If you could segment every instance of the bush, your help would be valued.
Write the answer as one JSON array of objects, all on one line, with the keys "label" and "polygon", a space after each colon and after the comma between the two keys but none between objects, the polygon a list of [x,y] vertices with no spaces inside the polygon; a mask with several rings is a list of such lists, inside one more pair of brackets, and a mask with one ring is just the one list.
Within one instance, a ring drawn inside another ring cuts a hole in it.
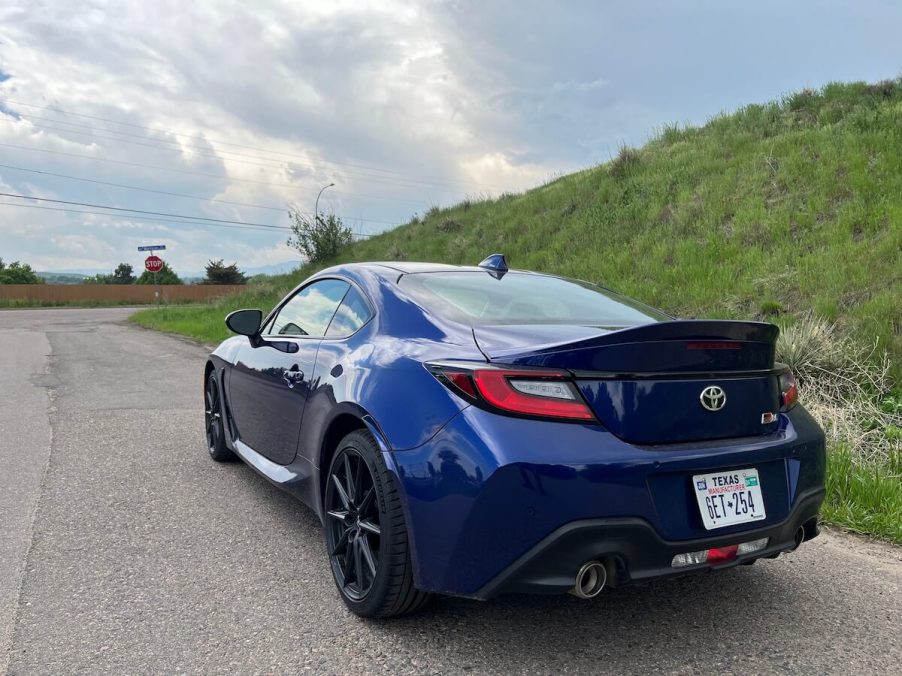
[{"label": "bush", "polygon": [[350,228],[344,225],[340,217],[333,214],[322,216],[318,215],[311,217],[304,215],[296,209],[292,208],[289,213],[293,235],[288,239],[288,245],[294,247],[305,257],[308,262],[319,263],[336,256],[353,242],[353,234]]},{"label": "bush", "polygon": [[217,285],[239,285],[247,283],[247,279],[244,273],[238,269],[237,264],[225,265],[224,260],[221,259],[217,260],[209,260],[205,268],[206,276],[202,284]]},{"label": "bush", "polygon": [[608,164],[610,175],[620,178],[628,175],[634,167],[638,165],[640,161],[640,154],[638,150],[629,147],[625,145],[620,145],[617,156]]},{"label": "bush", "polygon": [[831,447],[845,447],[855,463],[889,468],[902,452],[902,440],[894,432],[902,423],[902,407],[895,406],[895,400],[890,394],[889,362],[885,356],[878,354],[877,346],[867,349],[861,347],[826,320],[807,314],[782,331],[777,343],[777,360],[790,366],[798,378],[803,404],[824,429]]},{"label": "bush", "polygon": [[44,280],[38,277],[29,265],[15,261],[7,265],[0,257],[0,284],[43,284]]}]

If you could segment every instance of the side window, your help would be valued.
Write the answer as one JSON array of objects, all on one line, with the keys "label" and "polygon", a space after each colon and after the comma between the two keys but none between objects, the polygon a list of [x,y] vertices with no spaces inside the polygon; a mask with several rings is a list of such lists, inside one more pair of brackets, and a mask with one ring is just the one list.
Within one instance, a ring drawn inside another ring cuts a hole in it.
[{"label": "side window", "polygon": [[327,279],[315,282],[305,287],[285,303],[267,329],[266,335],[322,337],[350,285],[342,280]]},{"label": "side window", "polygon": [[372,314],[362,295],[352,286],[348,291],[333,318],[326,333],[326,337],[344,338],[349,336],[355,332],[369,320]]}]

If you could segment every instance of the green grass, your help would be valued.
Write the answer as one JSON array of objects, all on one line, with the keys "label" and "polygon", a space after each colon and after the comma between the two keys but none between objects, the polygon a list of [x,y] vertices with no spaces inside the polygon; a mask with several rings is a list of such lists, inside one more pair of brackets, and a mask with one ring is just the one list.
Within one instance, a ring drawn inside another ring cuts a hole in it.
[{"label": "green grass", "polygon": [[[682,317],[755,318],[787,324],[807,311],[828,319],[860,342],[888,352],[897,382],[902,374],[902,79],[875,84],[831,84],[818,91],[806,90],[771,103],[753,105],[714,118],[701,128],[669,125],[641,149],[623,148],[611,162],[560,178],[522,194],[507,194],[495,199],[470,199],[446,209],[436,208],[383,235],[355,243],[331,263],[367,260],[419,260],[474,264],[493,251],[505,252],[514,267],[547,271],[605,284]],[[840,525],[899,541],[899,502],[902,498],[902,472],[853,462],[844,468],[842,452],[832,448],[830,495],[824,514]],[[291,287],[316,270],[309,265],[292,275],[275,277],[209,305],[144,310],[133,317],[140,324],[214,343],[226,337],[223,315],[241,306],[268,309]]]},{"label": "green grass", "polygon": [[859,533],[876,535],[902,545],[902,485],[899,480],[902,475],[902,457],[898,456],[885,466],[864,466],[854,461],[847,449],[842,446],[836,446],[831,449],[828,460],[827,497],[822,509],[822,516],[827,521]]}]

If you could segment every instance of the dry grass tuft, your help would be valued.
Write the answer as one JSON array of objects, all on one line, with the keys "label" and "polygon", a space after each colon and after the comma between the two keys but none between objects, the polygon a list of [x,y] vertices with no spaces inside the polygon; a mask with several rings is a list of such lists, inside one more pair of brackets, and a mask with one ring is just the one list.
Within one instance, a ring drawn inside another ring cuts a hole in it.
[{"label": "dry grass tuft", "polygon": [[869,349],[861,347],[826,320],[807,314],[782,331],[777,343],[777,360],[789,365],[798,378],[803,404],[825,430],[830,446],[841,445],[848,448],[854,461],[882,467],[893,467],[902,453],[902,438],[896,433],[902,426],[902,411],[898,407],[885,405],[891,385],[889,376],[890,366],[887,358],[880,355],[876,344]]}]

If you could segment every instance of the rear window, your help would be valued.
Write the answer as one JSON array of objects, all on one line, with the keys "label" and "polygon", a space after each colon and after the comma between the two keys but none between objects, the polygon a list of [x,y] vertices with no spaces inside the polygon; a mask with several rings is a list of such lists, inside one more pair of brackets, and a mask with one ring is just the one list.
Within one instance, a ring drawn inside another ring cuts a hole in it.
[{"label": "rear window", "polygon": [[511,272],[498,279],[481,270],[409,274],[401,277],[398,284],[422,306],[441,317],[473,325],[526,324],[567,324],[606,327],[630,326],[669,319],[666,315],[647,306],[591,284],[544,275]]}]

